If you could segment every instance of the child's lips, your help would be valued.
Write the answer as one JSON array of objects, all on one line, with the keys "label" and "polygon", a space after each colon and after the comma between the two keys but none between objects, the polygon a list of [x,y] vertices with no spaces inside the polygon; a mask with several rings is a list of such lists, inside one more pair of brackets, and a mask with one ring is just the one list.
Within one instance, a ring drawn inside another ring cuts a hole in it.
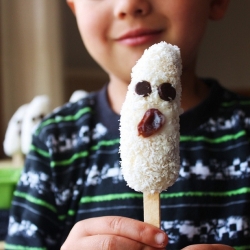
[{"label": "child's lips", "polygon": [[133,46],[140,45],[146,43],[151,42],[158,39],[162,32],[162,30],[158,30],[142,29],[136,29],[138,30],[133,30],[128,32],[116,39],[115,40],[121,43],[126,45]]}]

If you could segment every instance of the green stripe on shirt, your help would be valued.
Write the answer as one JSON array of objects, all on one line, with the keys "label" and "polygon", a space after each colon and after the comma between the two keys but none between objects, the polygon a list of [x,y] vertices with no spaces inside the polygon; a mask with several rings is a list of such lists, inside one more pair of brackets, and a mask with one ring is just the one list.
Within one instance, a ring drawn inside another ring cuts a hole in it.
[{"label": "green stripe on shirt", "polygon": [[32,247],[19,245],[9,244],[6,243],[4,246],[4,249],[7,250],[47,250],[47,248],[45,247]]},{"label": "green stripe on shirt", "polygon": [[96,145],[91,147],[91,150],[96,151],[102,146],[112,146],[120,143],[120,139],[118,138],[119,139],[109,140],[105,140],[105,141],[103,140],[97,143],[99,144]]},{"label": "green stripe on shirt", "polygon": [[99,202],[111,201],[114,200],[125,199],[142,198],[143,196],[143,194],[139,193],[122,193],[118,194],[110,194],[106,195],[90,196],[82,197],[80,201],[80,203],[84,203]]},{"label": "green stripe on shirt", "polygon": [[46,157],[47,158],[51,157],[50,156],[50,154],[48,152],[38,148],[36,146],[32,145],[31,144],[30,149],[31,151],[35,151],[36,152],[42,156]]},{"label": "green stripe on shirt", "polygon": [[224,136],[219,137],[215,138],[211,138],[203,136],[180,136],[180,141],[183,142],[195,142],[202,141],[207,142],[213,144],[221,143],[230,141],[231,140],[235,140],[241,137],[246,135],[246,132],[243,130],[235,134],[224,135]]},{"label": "green stripe on shirt", "polygon": [[41,199],[39,199],[33,196],[23,192],[17,191],[15,191],[14,194],[14,196],[19,197],[25,199],[30,202],[37,205],[45,207],[54,212],[57,213],[57,211],[56,207]]},{"label": "green stripe on shirt", "polygon": [[189,196],[198,197],[203,197],[207,196],[216,197],[228,197],[236,195],[240,195],[250,193],[250,187],[243,187],[239,189],[222,192],[210,192],[194,191],[186,192],[168,193],[163,193],[161,194],[161,198],[173,198]]},{"label": "green stripe on shirt", "polygon": [[246,245],[242,246],[233,246],[234,250],[245,250],[250,249],[250,245]]},{"label": "green stripe on shirt", "polygon": [[[221,197],[227,197],[236,195],[240,195],[250,193],[250,187],[244,187],[239,189],[222,192],[207,192],[197,191],[189,192],[163,193],[160,195],[162,199],[175,198],[183,197],[188,196],[200,197],[204,196]],[[120,194],[110,194],[106,195],[90,196],[83,197],[81,198],[80,203],[81,203],[102,202],[123,199],[143,198],[143,193],[122,193]]]},{"label": "green stripe on shirt", "polygon": [[77,113],[73,115],[61,116],[57,116],[54,118],[48,119],[41,123],[39,127],[36,132],[36,135],[40,132],[42,128],[48,125],[55,124],[63,122],[75,121],[77,120],[83,115],[87,113],[91,112],[92,109],[90,107],[87,107],[80,109]]},{"label": "green stripe on shirt", "polygon": [[241,101],[237,101],[227,102],[223,102],[222,105],[224,107],[229,107],[234,105],[238,103],[238,104],[246,106],[244,105],[250,105],[250,101],[248,100],[243,100]]},{"label": "green stripe on shirt", "polygon": [[87,157],[89,154],[89,152],[88,151],[84,151],[82,152],[73,154],[71,158],[60,161],[51,161],[50,165],[52,166],[50,167],[62,166],[66,166],[73,163],[76,159],[83,158]]},{"label": "green stripe on shirt", "polygon": [[[70,158],[59,161],[54,161],[52,160],[50,164],[52,166],[50,167],[62,166],[66,166],[73,163],[76,159],[83,158],[89,156],[89,152],[87,151],[83,151],[78,153],[73,154]],[[92,151],[96,151],[100,149],[100,147],[104,146],[107,147],[119,144],[120,140],[119,138],[117,139],[109,140],[105,140],[98,142],[98,144],[94,146],[90,147]],[[42,156],[48,158],[50,157],[50,154],[46,151],[40,149],[33,145],[31,145],[30,150],[36,152]]]}]

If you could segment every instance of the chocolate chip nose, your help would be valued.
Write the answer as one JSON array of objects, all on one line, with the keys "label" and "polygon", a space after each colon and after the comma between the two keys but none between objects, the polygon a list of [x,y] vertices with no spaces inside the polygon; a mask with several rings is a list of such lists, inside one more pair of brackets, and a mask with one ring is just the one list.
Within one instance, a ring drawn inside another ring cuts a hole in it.
[{"label": "chocolate chip nose", "polygon": [[159,131],[162,126],[163,126],[165,122],[165,118],[163,114],[157,109],[153,109],[153,108],[146,111],[142,119],[139,123],[137,129],[138,127],[138,134],[139,136],[148,137],[154,134],[158,131]]}]

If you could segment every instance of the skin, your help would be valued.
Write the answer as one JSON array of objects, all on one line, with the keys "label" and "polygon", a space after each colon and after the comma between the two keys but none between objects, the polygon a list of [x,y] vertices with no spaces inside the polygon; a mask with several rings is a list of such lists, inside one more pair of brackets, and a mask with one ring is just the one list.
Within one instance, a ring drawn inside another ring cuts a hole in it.
[{"label": "skin", "polygon": [[[120,112],[121,106],[124,101],[130,79],[131,69],[142,54],[144,50],[153,44],[163,41],[177,45],[181,50],[183,66],[182,83],[182,109],[187,110],[197,105],[205,99],[209,93],[209,89],[196,77],[195,67],[198,50],[209,20],[222,20],[230,0],[122,0],[67,0],[68,3],[75,15],[84,44],[91,55],[109,75],[108,96],[111,107],[116,113]],[[109,249],[134,249],[165,249],[168,241],[167,235],[161,230],[143,222],[122,217],[110,216],[89,219],[78,222],[72,229],[61,250],[74,249]],[[223,245],[211,245],[202,244],[185,247],[184,250],[229,250],[234,248]]]}]

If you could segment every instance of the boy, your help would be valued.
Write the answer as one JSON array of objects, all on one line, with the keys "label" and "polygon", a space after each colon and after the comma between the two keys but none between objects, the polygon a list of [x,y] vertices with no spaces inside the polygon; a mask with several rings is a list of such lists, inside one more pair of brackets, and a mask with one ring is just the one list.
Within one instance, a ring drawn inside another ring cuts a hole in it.
[{"label": "boy", "polygon": [[[200,79],[195,75],[195,63],[200,43],[208,20],[220,20],[225,14],[229,0],[74,0],[67,1],[75,14],[83,41],[90,54],[104,69],[109,75],[110,81],[101,91],[94,93],[74,104],[67,104],[58,111],[45,119],[34,135],[30,153],[27,157],[26,165],[14,197],[5,249],[60,249],[111,249],[166,249],[181,249],[222,250],[250,248],[250,211],[248,205],[250,199],[249,192],[250,174],[248,162],[250,158],[249,137],[250,105],[249,101],[225,90],[216,81]],[[180,143],[181,165],[180,176],[176,183],[161,197],[162,231],[152,226],[142,222],[142,195],[128,188],[120,173],[118,152],[119,144],[118,115],[125,96],[130,79],[131,69],[148,46],[161,41],[165,41],[180,47],[183,63],[182,86],[182,107],[185,112],[181,117],[181,139]]]}]

